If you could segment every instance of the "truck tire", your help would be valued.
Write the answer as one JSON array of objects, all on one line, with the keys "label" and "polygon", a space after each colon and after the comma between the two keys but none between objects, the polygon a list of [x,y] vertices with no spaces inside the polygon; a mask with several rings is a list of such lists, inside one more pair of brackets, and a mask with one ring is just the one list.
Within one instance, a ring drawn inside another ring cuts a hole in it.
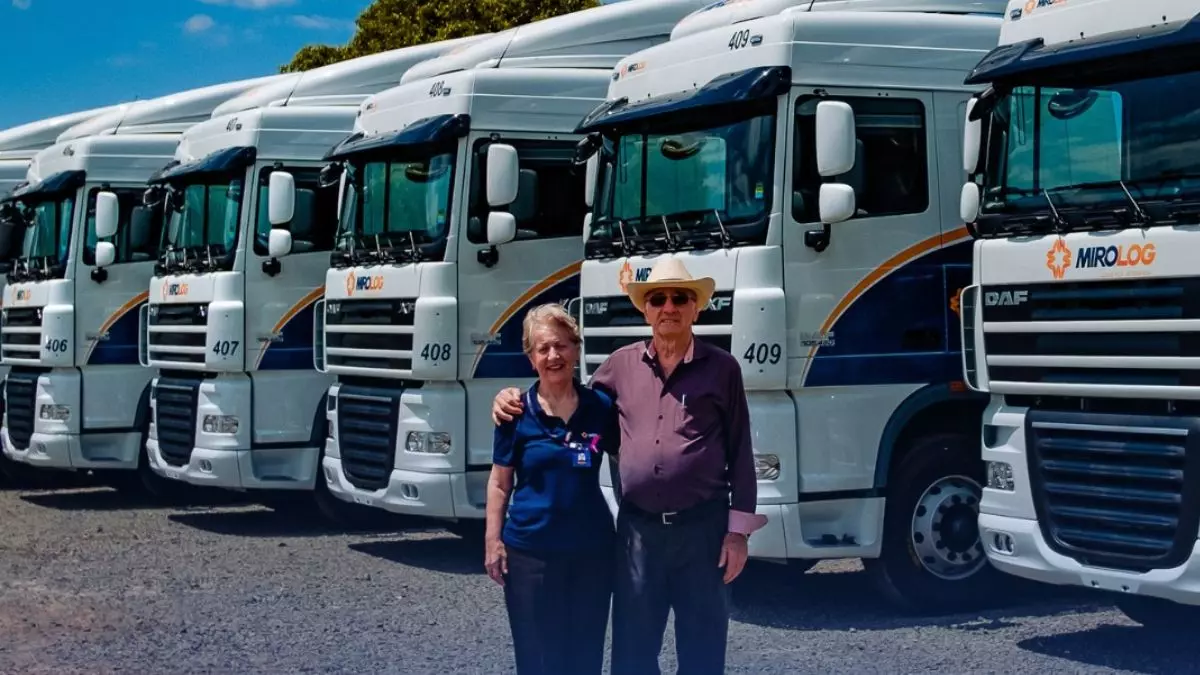
[{"label": "truck tire", "polygon": [[946,613],[990,606],[992,600],[1005,595],[996,588],[1005,580],[988,562],[978,531],[978,510],[984,476],[978,441],[965,433],[945,432],[917,438],[890,474],[880,558],[864,560],[864,567],[888,599],[908,612],[924,614]]},{"label": "truck tire", "polygon": [[1115,602],[1118,609],[1130,619],[1151,630],[1172,632],[1177,631],[1182,627],[1193,625],[1200,614],[1200,607],[1173,602],[1157,598],[1144,596],[1119,595]]}]

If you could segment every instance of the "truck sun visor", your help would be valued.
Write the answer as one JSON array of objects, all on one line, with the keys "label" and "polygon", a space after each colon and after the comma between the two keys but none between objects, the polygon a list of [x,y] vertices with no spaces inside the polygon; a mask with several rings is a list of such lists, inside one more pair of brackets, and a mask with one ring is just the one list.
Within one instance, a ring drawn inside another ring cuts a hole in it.
[{"label": "truck sun visor", "polygon": [[376,136],[352,136],[330,150],[324,158],[327,162],[352,156],[380,151],[401,146],[421,145],[460,138],[466,135],[470,129],[470,116],[466,114],[444,114],[417,120],[403,129]]},{"label": "truck sun visor", "polygon": [[5,199],[9,200],[26,199],[43,195],[57,194],[65,192],[71,192],[82,186],[86,181],[86,172],[82,170],[74,170],[55,173],[42,180],[20,186],[13,190]]},{"label": "truck sun visor", "polygon": [[754,68],[718,76],[701,87],[692,91],[674,93],[630,103],[623,100],[603,103],[587,116],[576,129],[574,133],[586,133],[623,125],[653,116],[660,116],[682,111],[779,96],[787,91],[791,84],[791,68],[787,66],[767,66]]},{"label": "truck sun visor", "polygon": [[1156,62],[1166,63],[1176,61],[1190,63],[1194,60],[1186,56],[1200,50],[1200,13],[1189,21],[1150,27],[1140,27],[1090,40],[1081,40],[1059,45],[1046,46],[1041,38],[1000,46],[988,53],[968,75],[964,83],[970,85],[994,82],[1026,74],[1060,72],[1065,78],[1076,71],[1094,73],[1099,63],[1136,63],[1141,55],[1153,55]]},{"label": "truck sun visor", "polygon": [[148,184],[156,184],[180,181],[186,177],[205,175],[222,175],[245,168],[256,160],[256,148],[247,146],[236,146],[216,151],[201,159],[185,163],[170,163],[147,180]]}]

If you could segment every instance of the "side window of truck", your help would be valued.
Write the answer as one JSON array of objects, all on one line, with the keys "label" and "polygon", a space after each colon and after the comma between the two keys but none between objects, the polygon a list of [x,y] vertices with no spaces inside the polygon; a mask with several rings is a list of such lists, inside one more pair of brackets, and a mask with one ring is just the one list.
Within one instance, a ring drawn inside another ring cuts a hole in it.
[{"label": "side window of truck", "polygon": [[[855,114],[858,153],[854,168],[835,180],[855,187],[858,218],[924,213],[929,207],[927,135],[925,110],[921,101],[909,99],[850,97],[831,97],[851,104]],[[828,98],[808,97],[797,101],[795,114],[794,157],[792,208],[793,218],[800,223],[819,222],[818,194],[823,180],[817,171],[816,156],[815,116],[817,103]]]},{"label": "side window of truck", "polygon": [[[326,252],[333,249],[336,236],[338,186],[319,187],[319,168],[300,168],[290,167],[286,169],[294,176],[296,198],[293,221],[283,228],[291,231],[293,239],[292,253]],[[268,217],[268,196],[270,169],[265,169],[260,172],[258,180],[258,193],[254,249],[256,254],[263,257],[268,255],[269,233],[272,227]]]},{"label": "side window of truck", "polygon": [[[516,215],[518,240],[540,239],[582,236],[582,224],[587,208],[584,198],[585,167],[573,165],[574,142],[514,139],[506,141],[518,151],[520,179],[517,197],[513,204],[500,208]],[[486,244],[486,225],[489,208],[486,199],[486,155],[487,141],[480,141],[473,151],[467,230],[467,240],[473,244]]]},{"label": "side window of truck", "polygon": [[[112,238],[103,240],[113,244],[116,251],[115,264],[155,261],[157,257],[163,222],[161,206],[149,207],[142,204],[145,188],[112,188],[111,192],[117,196],[119,217],[117,234]],[[102,190],[96,188],[89,191],[87,205],[87,218],[85,226],[85,244],[83,252],[83,263],[94,266],[97,241],[95,221],[97,194]]]}]

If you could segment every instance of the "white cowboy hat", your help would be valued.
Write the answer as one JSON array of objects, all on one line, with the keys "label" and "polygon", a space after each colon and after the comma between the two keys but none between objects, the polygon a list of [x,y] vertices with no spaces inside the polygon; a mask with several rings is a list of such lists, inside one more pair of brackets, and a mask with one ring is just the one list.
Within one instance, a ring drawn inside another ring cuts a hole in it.
[{"label": "white cowboy hat", "polygon": [[626,291],[635,307],[644,312],[646,296],[652,291],[659,288],[687,289],[696,295],[698,308],[702,310],[706,308],[715,290],[715,281],[710,277],[694,278],[681,261],[675,258],[666,258],[654,265],[645,282],[630,282],[626,284]]}]

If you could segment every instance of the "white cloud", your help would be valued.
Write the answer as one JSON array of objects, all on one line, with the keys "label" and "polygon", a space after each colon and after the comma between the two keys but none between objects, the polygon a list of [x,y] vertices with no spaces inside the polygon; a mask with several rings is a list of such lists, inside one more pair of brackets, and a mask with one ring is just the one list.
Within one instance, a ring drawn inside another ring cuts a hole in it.
[{"label": "white cloud", "polygon": [[189,18],[183,26],[184,32],[191,34],[199,34],[210,30],[216,25],[214,20],[210,16],[203,14],[198,14]]},{"label": "white cloud", "polygon": [[30,8],[33,0],[12,0],[12,6],[20,10],[26,10]]},{"label": "white cloud", "polygon": [[243,9],[261,10],[275,7],[290,6],[295,4],[296,0],[199,0],[204,4],[216,6],[232,6]]},{"label": "white cloud", "polygon": [[290,17],[290,22],[295,26],[301,28],[319,30],[352,30],[355,25],[353,21],[343,20],[317,15],[294,15]]}]

